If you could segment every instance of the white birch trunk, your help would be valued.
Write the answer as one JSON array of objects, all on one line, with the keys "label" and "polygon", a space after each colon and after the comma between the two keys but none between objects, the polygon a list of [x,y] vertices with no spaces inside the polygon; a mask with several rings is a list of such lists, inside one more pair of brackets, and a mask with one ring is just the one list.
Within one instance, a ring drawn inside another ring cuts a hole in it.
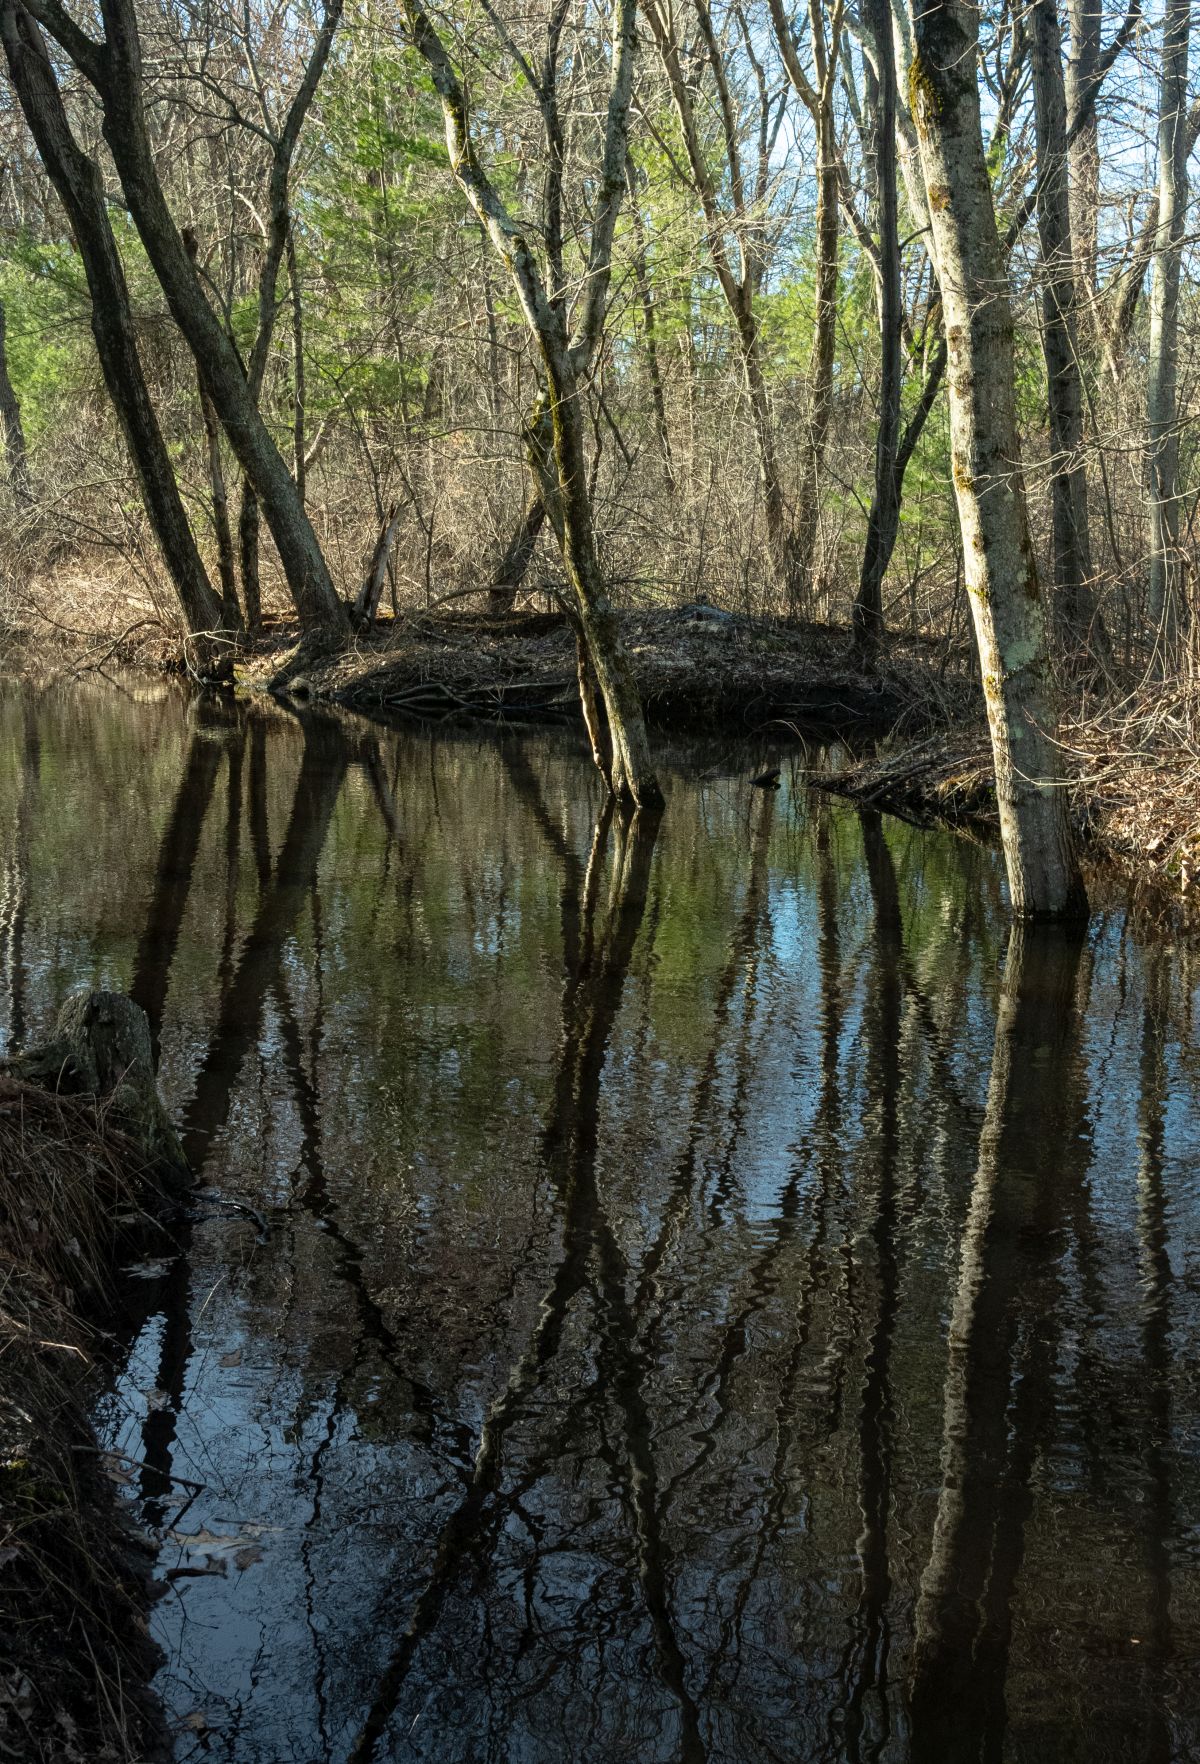
[{"label": "white birch trunk", "polygon": [[919,142],[946,325],[953,475],[963,546],[966,582],[973,617],[994,758],[999,816],[1014,913],[1019,917],[1077,916],[1086,911],[1086,899],[1071,832],[1059,753],[1053,742],[1053,700],[1045,614],[1029,535],[1015,414],[1013,321],[983,145],[977,81],[978,14],[960,0],[910,0],[914,34],[908,93]]}]

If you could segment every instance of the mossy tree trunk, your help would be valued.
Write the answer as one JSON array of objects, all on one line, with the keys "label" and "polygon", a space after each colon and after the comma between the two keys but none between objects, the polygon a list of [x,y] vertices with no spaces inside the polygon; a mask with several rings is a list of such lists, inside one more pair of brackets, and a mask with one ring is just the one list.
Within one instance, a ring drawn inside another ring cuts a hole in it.
[{"label": "mossy tree trunk", "polygon": [[1013,319],[984,150],[977,81],[979,15],[962,0],[912,0],[913,52],[909,83],[931,219],[932,243],[945,314],[953,474],[965,564],[995,765],[997,800],[1013,910],[1018,917],[1073,916],[1086,912],[1086,898],[1071,830],[1060,753],[1054,742],[1054,705],[1045,615],[1028,528],[1016,423]]},{"label": "mossy tree trunk", "polygon": [[[575,621],[604,704],[608,727],[606,782],[617,798],[648,807],[661,802],[639,699],[596,552],[583,420],[584,388],[606,315],[616,221],[625,191],[637,0],[617,0],[614,18],[609,99],[585,277],[570,330],[557,253],[553,178],[550,191],[549,276],[543,274],[527,237],[505,207],[483,166],[472,138],[466,92],[440,38],[418,0],[404,0],[408,38],[427,63],[442,106],[451,169],[495,250],[507,267],[539,355],[543,392],[526,440],[541,462],[539,475],[548,512],[555,527],[571,589]],[[537,81],[530,68],[527,75],[549,115],[552,157],[558,122],[549,75]]]}]

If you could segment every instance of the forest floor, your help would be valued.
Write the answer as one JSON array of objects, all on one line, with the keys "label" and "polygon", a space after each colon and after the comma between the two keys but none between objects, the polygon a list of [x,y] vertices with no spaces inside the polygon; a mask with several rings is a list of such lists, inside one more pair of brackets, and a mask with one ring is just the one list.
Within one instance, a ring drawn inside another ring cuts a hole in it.
[{"label": "forest floor", "polygon": [[0,1357],[4,1366],[0,1426],[0,1756],[42,1764],[82,1764],[85,1759],[131,1764],[169,1756],[162,1712],[146,1688],[159,1660],[147,1628],[153,1554],[117,1505],[114,1483],[130,1477],[124,1466],[100,1452],[88,1415],[112,1310],[117,1260],[145,1247],[155,1226],[142,1210],[148,1197],[145,1155],[108,1124],[95,1101],[54,1096],[34,1085],[0,1073]]},{"label": "forest floor", "polygon": [[[864,672],[853,657],[848,633],[839,628],[734,614],[697,602],[677,608],[622,613],[622,635],[649,723],[661,728],[760,733],[775,723],[846,730],[927,729],[963,711],[977,694],[961,655],[948,659],[942,647],[919,638],[897,640],[885,672]],[[320,698],[375,717],[470,717],[531,721],[576,721],[579,715],[574,635],[562,613],[536,611],[497,616],[463,612],[390,620],[349,649],[318,661],[292,654],[286,629],[239,661],[238,680]]]}]

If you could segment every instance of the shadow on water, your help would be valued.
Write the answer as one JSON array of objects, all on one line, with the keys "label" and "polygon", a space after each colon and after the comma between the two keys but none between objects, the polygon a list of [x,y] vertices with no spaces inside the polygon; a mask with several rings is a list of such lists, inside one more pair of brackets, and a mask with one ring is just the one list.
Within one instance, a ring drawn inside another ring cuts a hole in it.
[{"label": "shadow on water", "polygon": [[1188,951],[1140,946],[1115,917],[1080,939],[1040,928],[1007,934],[995,856],[803,793],[751,792],[736,769],[678,762],[666,818],[624,818],[599,805],[586,760],[564,741],[372,733],[323,719],[92,690],[0,696],[0,973],[6,1034],[40,1028],[69,983],[124,984],[147,1010],[168,1096],[204,1186],[170,1269],[147,1281],[103,1429],[129,1471],[129,1497],[158,1538],[167,1592],[154,1611],[179,1756],[264,1764],[286,1760],[870,1760],[885,1764],[1184,1760],[1200,1749],[1197,1392],[1195,980]]}]

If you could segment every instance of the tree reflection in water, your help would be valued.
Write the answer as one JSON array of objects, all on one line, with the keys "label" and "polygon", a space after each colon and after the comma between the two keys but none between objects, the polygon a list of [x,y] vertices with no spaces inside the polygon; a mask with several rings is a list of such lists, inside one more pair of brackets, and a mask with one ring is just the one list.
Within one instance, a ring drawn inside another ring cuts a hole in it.
[{"label": "tree reflection in water", "polygon": [[1200,1750],[1197,1607],[1195,1164],[1200,1143],[1189,953],[1139,942],[1119,915],[1098,920],[1083,944],[1042,928],[1007,936],[994,855],[797,792],[752,793],[715,754],[678,756],[666,819],[625,821],[599,806],[587,758],[557,740],[368,731],[304,716],[105,692],[0,697],[3,1029],[41,1027],[72,980],[129,985],[150,1013],[168,1094],[207,1186],[170,1274],[141,1288],[119,1390],[102,1417],[174,1579],[154,1614],[180,1756],[275,1764],[282,1759],[761,1760],[1182,1760]]}]

